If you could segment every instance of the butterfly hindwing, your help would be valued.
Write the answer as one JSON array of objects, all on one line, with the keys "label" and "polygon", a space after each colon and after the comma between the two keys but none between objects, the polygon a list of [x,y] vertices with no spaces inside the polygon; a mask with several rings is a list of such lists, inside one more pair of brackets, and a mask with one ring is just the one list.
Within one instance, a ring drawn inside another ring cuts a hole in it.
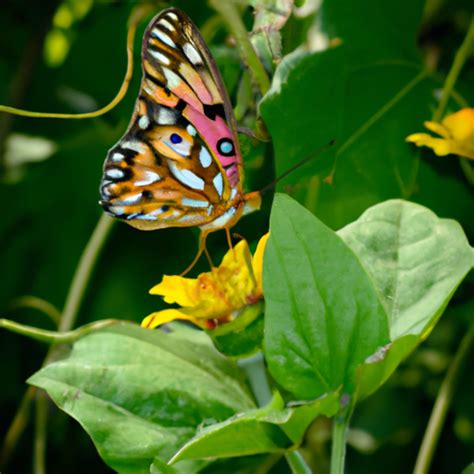
[{"label": "butterfly hindwing", "polygon": [[109,151],[104,167],[104,173],[101,185],[102,204],[106,211],[141,229],[156,229],[166,227],[203,225],[216,219],[229,207],[229,203],[241,192],[241,158],[228,97],[214,62],[197,29],[185,14],[174,8],[161,13],[153,20],[145,33],[142,54],[144,76],[132,119],[125,136]]}]

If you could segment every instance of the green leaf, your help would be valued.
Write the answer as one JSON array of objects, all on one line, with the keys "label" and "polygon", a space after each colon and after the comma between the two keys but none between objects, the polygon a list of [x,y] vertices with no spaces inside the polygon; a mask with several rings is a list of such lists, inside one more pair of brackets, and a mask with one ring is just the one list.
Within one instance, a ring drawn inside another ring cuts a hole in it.
[{"label": "green leaf", "polygon": [[313,399],[336,390],[342,385],[349,394],[355,390],[355,368],[379,348],[389,342],[388,318],[375,287],[357,258],[341,239],[308,211],[287,196],[277,195],[272,210],[270,227],[271,231],[265,254],[264,265],[264,291],[266,303],[264,344],[266,358],[270,371],[277,382],[299,399]]},{"label": "green leaf", "polygon": [[460,225],[452,220],[439,218],[431,211],[417,204],[399,200],[391,200],[368,209],[358,220],[337,232],[357,255],[374,282],[390,320],[390,339],[395,342],[377,354],[362,368],[360,384],[362,396],[375,390],[422,339],[426,338],[446,307],[454,292],[474,264],[474,254]]},{"label": "green leaf", "polygon": [[212,339],[217,349],[226,356],[240,358],[249,356],[260,350],[263,337],[263,301],[261,303],[250,305],[243,309],[235,320],[227,324],[221,326],[213,330],[208,331],[208,334]]},{"label": "green leaf", "polygon": [[357,255],[371,276],[376,285],[390,319],[390,335],[392,341],[408,334],[420,335],[430,330],[444,309],[455,290],[474,264],[474,254],[460,225],[451,219],[439,219],[434,213],[420,205],[400,200],[391,200],[372,207],[362,214],[358,220],[342,229],[338,233]]},{"label": "green leaf", "polygon": [[[432,156],[422,160],[419,150],[405,142],[406,135],[423,131],[423,122],[430,119],[435,101],[435,93],[442,85],[437,78],[432,77],[420,60],[415,41],[424,2],[405,0],[382,4],[374,0],[336,0],[323,2],[318,18],[322,30],[317,39],[329,41],[339,39],[339,46],[312,53],[295,52],[285,57],[277,68],[271,88],[260,104],[260,110],[272,138],[276,155],[276,172],[279,176],[301,158],[307,156],[332,139],[336,139],[336,148],[315,158],[303,168],[294,172],[286,180],[284,189],[331,227],[337,229],[356,219],[364,210],[378,202],[393,198],[415,199],[440,214],[451,216],[461,221],[468,231],[474,231],[472,212],[474,198],[459,168]],[[364,21],[360,22],[360,12],[364,12]],[[441,199],[439,189],[445,189]]]},{"label": "green leaf", "polygon": [[149,331],[130,324],[91,334],[77,342],[68,358],[52,363],[28,379],[30,383],[46,390],[58,406],[78,421],[90,435],[104,461],[120,473],[148,473],[156,456],[165,463],[180,446],[194,435],[196,428],[204,423],[216,423],[255,406],[249,394],[240,379],[240,373],[236,367],[217,353],[203,333],[174,325],[174,332],[168,334],[161,331]]},{"label": "green leaf", "polygon": [[238,414],[223,422],[204,428],[177,453],[171,462],[193,459],[216,457],[231,457],[283,451],[300,442],[309,424],[319,415],[332,416],[337,412],[339,405],[339,395],[336,391],[315,401],[284,409],[282,397],[277,392],[268,406]]},{"label": "green leaf", "polygon": [[249,2],[254,8],[254,23],[251,37],[251,41],[267,69],[272,70],[275,62],[280,60],[282,47],[280,30],[284,27],[290,16],[293,6],[293,0],[252,0]]}]

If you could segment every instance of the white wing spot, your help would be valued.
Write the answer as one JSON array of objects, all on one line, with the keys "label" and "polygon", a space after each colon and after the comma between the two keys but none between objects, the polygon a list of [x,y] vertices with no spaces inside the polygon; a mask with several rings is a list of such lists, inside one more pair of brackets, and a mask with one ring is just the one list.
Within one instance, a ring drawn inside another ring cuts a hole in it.
[{"label": "white wing spot", "polygon": [[199,53],[196,49],[191,43],[188,42],[183,44],[183,50],[188,59],[190,60],[192,64],[196,65],[203,64],[202,58],[201,57]]},{"label": "white wing spot", "polygon": [[139,181],[136,181],[135,184],[137,186],[144,186],[155,183],[156,182],[160,180],[160,176],[156,173],[152,171],[145,171],[145,178]]},{"label": "white wing spot", "polygon": [[141,143],[137,141],[124,141],[119,144],[121,148],[129,149],[138,152],[136,153],[141,153],[145,152],[145,146]]},{"label": "white wing spot", "polygon": [[166,79],[168,83],[168,87],[169,89],[173,89],[180,86],[181,82],[182,82],[179,76],[175,73],[167,68],[163,67],[162,69]]},{"label": "white wing spot", "polygon": [[178,21],[178,17],[177,16],[174,12],[169,12],[168,11],[167,16],[170,18],[175,21]]},{"label": "white wing spot", "polygon": [[196,129],[190,124],[189,124],[186,129],[188,133],[192,136],[195,136],[197,133]]},{"label": "white wing spot", "polygon": [[157,121],[159,124],[164,125],[174,125],[176,122],[177,115],[176,111],[164,107],[160,107],[158,112]]},{"label": "white wing spot", "polygon": [[110,168],[105,172],[105,176],[108,178],[113,179],[119,179],[124,177],[124,175],[123,171],[117,168]]},{"label": "white wing spot", "polygon": [[168,160],[169,168],[172,173],[178,181],[193,189],[204,190],[205,184],[204,180],[191,171],[186,169],[179,169],[176,164],[173,160]]},{"label": "white wing spot", "polygon": [[171,63],[170,59],[168,57],[161,53],[160,52],[149,49],[150,54],[161,63],[166,65],[170,65]]},{"label": "white wing spot", "polygon": [[141,193],[139,193],[127,197],[121,200],[120,199],[120,204],[124,205],[128,205],[135,204],[140,201],[142,197]]},{"label": "white wing spot", "polygon": [[181,143],[177,144],[174,143],[169,140],[164,140],[164,143],[175,152],[184,157],[188,157],[190,155],[193,143],[186,140],[183,140]]},{"label": "white wing spot", "polygon": [[153,36],[157,38],[165,44],[171,47],[176,49],[176,45],[170,37],[166,34],[157,28],[153,28],[151,32],[152,36]]},{"label": "white wing spot", "polygon": [[150,120],[148,116],[144,115],[140,117],[138,121],[138,126],[142,129],[144,130],[147,129],[150,124]]},{"label": "white wing spot", "polygon": [[183,197],[181,201],[182,205],[192,207],[203,208],[207,208],[210,202],[206,201],[196,200],[194,199]]},{"label": "white wing spot", "polygon": [[208,168],[211,164],[212,162],[212,158],[207,149],[203,146],[202,145],[199,155],[199,159],[201,164],[204,168]]},{"label": "white wing spot", "polygon": [[125,213],[125,209],[122,207],[111,206],[110,209],[115,215],[119,215],[119,216]]},{"label": "white wing spot", "polygon": [[140,214],[134,217],[137,218],[135,219],[142,220],[153,221],[157,220],[156,216],[154,216],[151,214]]},{"label": "white wing spot", "polygon": [[115,162],[119,162],[123,160],[125,156],[121,153],[115,152],[111,157],[111,161]]},{"label": "white wing spot", "polygon": [[163,18],[158,23],[166,28],[168,31],[173,32],[175,31],[175,27],[167,20]]},{"label": "white wing spot", "polygon": [[216,190],[220,197],[222,197],[223,193],[223,178],[221,173],[219,173],[214,177],[213,182],[214,186]]}]

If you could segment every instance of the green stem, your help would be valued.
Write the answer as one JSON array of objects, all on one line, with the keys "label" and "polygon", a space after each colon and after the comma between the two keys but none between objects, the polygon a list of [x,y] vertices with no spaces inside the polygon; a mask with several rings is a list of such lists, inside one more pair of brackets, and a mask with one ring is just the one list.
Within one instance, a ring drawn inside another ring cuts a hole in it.
[{"label": "green stem", "polygon": [[332,442],[330,474],[343,474],[344,472],[346,448],[347,444],[347,435],[349,426],[349,422],[352,414],[352,404],[350,400],[341,402],[344,404],[340,412],[334,417],[333,422]]},{"label": "green stem", "polygon": [[474,48],[474,16],[473,16],[467,33],[465,39],[456,53],[452,66],[446,78],[443,89],[441,98],[438,106],[433,116],[433,121],[438,122],[442,119],[444,113],[453,89],[462,68]]},{"label": "green stem", "polygon": [[427,474],[441,433],[448,409],[452,399],[463,364],[467,357],[473,341],[474,329],[471,328],[463,338],[447,372],[439,391],[423,438],[414,469],[414,474]]},{"label": "green stem", "polygon": [[45,393],[40,389],[37,393],[36,402],[35,432],[33,462],[33,474],[46,474],[46,448],[47,426],[47,420],[48,400]]},{"label": "green stem", "polygon": [[114,222],[107,214],[102,214],[83,252],[69,289],[62,315],[58,328],[60,332],[68,331],[74,326],[80,304],[83,298],[87,284],[90,278],[94,266]]},{"label": "green stem", "polygon": [[37,297],[28,295],[27,295],[14,299],[9,306],[9,310],[15,310],[21,308],[30,308],[35,309],[41,312],[46,315],[57,325],[58,325],[61,317],[61,313],[54,305],[47,301]]},{"label": "green stem", "polygon": [[139,5],[132,10],[129,18],[128,25],[129,27],[127,35],[127,68],[120,89],[114,98],[110,103],[98,110],[90,112],[74,114],[66,113],[54,113],[29,111],[10,106],[0,105],[0,112],[27,117],[34,118],[77,119],[82,119],[98,117],[108,112],[117,106],[126,95],[129,85],[133,75],[133,53],[135,33],[139,24],[152,10],[151,5]]},{"label": "green stem", "polygon": [[237,43],[241,57],[247,65],[262,95],[266,94],[270,87],[270,81],[265,69],[258,56],[250,40],[244,24],[234,2],[230,1],[214,0],[210,0],[211,5],[224,19],[227,24],[229,29],[233,34]]},{"label": "green stem", "polygon": [[[59,330],[66,333],[62,342],[72,335],[69,332],[74,325],[80,304],[84,295],[86,286],[91,276],[94,265],[101,250],[112,227],[113,221],[105,215],[102,215],[97,224],[91,237],[84,250],[70,286],[61,320],[59,324]],[[26,426],[30,411],[30,407],[35,388],[29,387],[22,401],[8,430],[2,446],[0,460],[0,465],[5,466],[12,453]],[[51,347],[44,360],[42,366],[44,366],[54,357],[55,349]],[[13,322],[5,323],[6,320],[2,320],[3,327]],[[51,334],[43,334],[41,337],[48,338]]]},{"label": "green stem", "polygon": [[[272,400],[272,395],[264,362],[263,354],[260,352],[254,356],[239,360],[238,364],[246,374],[253,393],[259,407],[267,406]],[[285,457],[290,467],[293,474],[311,474],[312,472],[299,452],[295,450],[285,452]]]},{"label": "green stem", "polygon": [[291,470],[292,474],[312,474],[311,470],[306,463],[300,452],[296,451],[288,451],[285,455],[286,460]]},{"label": "green stem", "polygon": [[262,407],[268,404],[272,398],[271,390],[269,386],[268,379],[264,363],[263,354],[260,352],[250,357],[243,358],[238,361],[238,364],[246,374],[251,389],[259,407]]},{"label": "green stem", "polygon": [[465,158],[459,156],[459,160],[460,166],[463,172],[466,179],[470,185],[470,186],[474,186],[474,170],[469,160]]},{"label": "green stem", "polygon": [[26,336],[36,340],[50,344],[60,344],[71,343],[90,333],[119,323],[121,320],[101,320],[90,323],[71,331],[60,332],[45,330],[30,326],[25,325],[6,319],[0,319],[0,328],[3,328],[20,335]]},{"label": "green stem", "polygon": [[0,467],[3,472],[19,439],[25,428],[28,422],[30,412],[31,402],[37,390],[36,387],[29,386],[22,398],[18,409],[10,425],[4,438],[0,454]]}]

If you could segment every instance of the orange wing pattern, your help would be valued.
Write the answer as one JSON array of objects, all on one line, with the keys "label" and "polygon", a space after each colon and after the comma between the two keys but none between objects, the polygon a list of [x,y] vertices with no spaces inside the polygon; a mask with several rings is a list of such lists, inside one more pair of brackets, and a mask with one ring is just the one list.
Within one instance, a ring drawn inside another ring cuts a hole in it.
[{"label": "orange wing pattern", "polygon": [[245,198],[242,194],[242,173],[241,158],[232,109],[220,75],[210,53],[197,29],[186,14],[176,9],[167,9],[154,18],[145,32],[142,53],[143,80],[132,119],[126,134],[108,153],[100,189],[102,207],[111,215],[125,220],[132,226],[147,230],[176,226],[196,226],[218,228],[230,225],[240,217]]}]

